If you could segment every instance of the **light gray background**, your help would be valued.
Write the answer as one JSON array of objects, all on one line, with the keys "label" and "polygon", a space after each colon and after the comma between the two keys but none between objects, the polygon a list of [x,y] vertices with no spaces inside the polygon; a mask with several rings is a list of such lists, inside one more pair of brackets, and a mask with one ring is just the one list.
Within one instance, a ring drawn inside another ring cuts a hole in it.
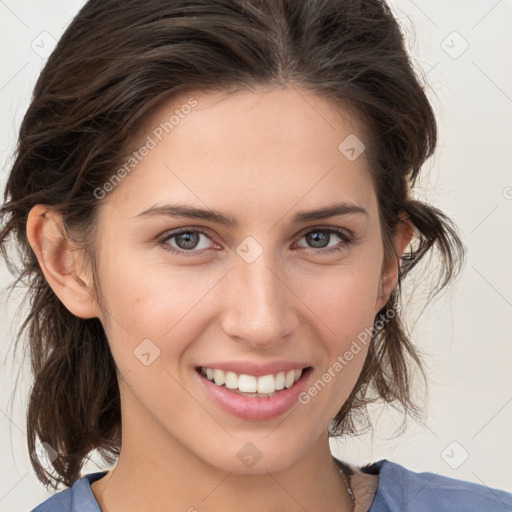
[{"label": "light gray background", "polygon": [[[350,462],[363,463],[388,458],[416,471],[429,471],[512,491],[512,401],[511,370],[512,342],[510,333],[512,314],[512,81],[512,0],[460,0],[448,2],[440,0],[392,0],[391,4],[406,32],[411,53],[429,80],[429,94],[437,113],[440,129],[440,142],[436,156],[425,169],[418,196],[435,204],[454,219],[468,248],[467,263],[459,280],[418,318],[424,295],[419,278],[415,280],[417,306],[408,306],[409,324],[415,341],[428,356],[426,361],[430,379],[426,425],[409,421],[406,433],[401,436],[392,436],[400,416],[385,408],[374,408],[375,431],[359,438],[332,443],[333,454]],[[17,131],[45,57],[83,2],[75,0],[0,0],[0,179],[4,180],[10,164]],[[29,510],[49,495],[34,476],[25,443],[24,407],[31,382],[27,371],[18,365],[12,369],[12,351],[7,351],[12,342],[16,325],[25,316],[13,316],[19,309],[18,293],[7,306],[2,300],[0,308],[1,362],[0,427],[2,435],[0,462],[0,511]],[[12,411],[10,400],[18,370],[24,374]],[[0,286],[4,287],[12,276],[0,266]],[[84,473],[99,470],[91,461],[84,469]]]}]

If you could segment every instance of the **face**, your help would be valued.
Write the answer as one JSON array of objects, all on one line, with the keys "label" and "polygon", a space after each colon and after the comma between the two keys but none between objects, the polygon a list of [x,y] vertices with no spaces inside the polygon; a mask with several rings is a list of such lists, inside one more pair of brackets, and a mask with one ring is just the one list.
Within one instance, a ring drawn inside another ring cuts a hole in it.
[{"label": "face", "polygon": [[[252,93],[193,95],[173,99],[152,116],[140,144],[150,148],[135,166],[100,203],[97,256],[99,281],[108,315],[101,318],[119,371],[123,413],[123,439],[144,442],[145,450],[167,445],[229,472],[275,471],[286,467],[313,447],[354,388],[368,349],[363,343],[349,362],[344,356],[361,333],[373,326],[374,316],[386,301],[381,297],[383,252],[377,202],[364,152],[357,158],[348,158],[338,147],[349,135],[364,139],[356,124],[325,101],[305,91],[277,89]],[[246,403],[266,398],[246,398],[224,388],[228,406],[220,406],[215,397],[219,388],[197,372],[198,367],[217,369],[227,363],[248,363],[249,375],[277,374],[280,368],[310,368],[286,393],[294,396],[268,407]],[[234,223],[219,222],[219,217],[169,215],[170,208],[179,206],[220,213]],[[346,211],[323,218],[299,214],[340,204],[350,205]],[[252,467],[240,465],[239,450],[260,454],[261,460]],[[179,113],[169,133],[162,129],[178,108]],[[308,391],[324,375],[323,385]],[[183,107],[192,96],[194,108]],[[342,369],[334,363],[344,357]],[[276,363],[269,369],[256,366]]]}]

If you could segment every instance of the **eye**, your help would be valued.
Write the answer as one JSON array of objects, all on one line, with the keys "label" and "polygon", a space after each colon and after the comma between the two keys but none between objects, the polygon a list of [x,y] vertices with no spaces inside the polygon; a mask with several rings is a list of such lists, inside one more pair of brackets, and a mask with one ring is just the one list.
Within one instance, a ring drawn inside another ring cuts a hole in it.
[{"label": "eye", "polygon": [[[208,248],[208,244],[201,240],[201,238],[211,239],[205,232],[195,229],[187,229],[189,228],[167,234],[158,241],[165,249],[177,254],[184,255],[194,255],[201,254]],[[169,242],[173,241],[174,245]]]},{"label": "eye", "polygon": [[[350,244],[352,240],[352,238],[340,229],[330,228],[317,228],[304,234],[302,238],[306,239],[307,243],[311,245],[314,250],[313,251],[308,247],[306,247],[307,252],[322,253],[329,253],[333,251],[337,251]],[[334,245],[329,246],[329,242],[338,240],[341,241]]]},{"label": "eye", "polygon": [[[186,228],[166,234],[157,241],[165,249],[175,254],[189,256],[200,255],[209,250],[208,240],[211,242],[211,238],[204,231],[196,229]],[[341,229],[331,228],[316,228],[309,231],[302,236],[311,247],[299,245],[296,247],[304,247],[306,252],[321,253],[328,253],[341,250],[352,242],[352,238]],[[328,246],[333,241],[338,241],[335,245]]]}]

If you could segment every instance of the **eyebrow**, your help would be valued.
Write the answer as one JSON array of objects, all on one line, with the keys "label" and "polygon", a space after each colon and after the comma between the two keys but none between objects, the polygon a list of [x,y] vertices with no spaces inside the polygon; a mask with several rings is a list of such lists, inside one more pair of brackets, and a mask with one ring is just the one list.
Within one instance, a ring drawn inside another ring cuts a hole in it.
[{"label": "eyebrow", "polygon": [[[239,224],[237,219],[218,211],[198,208],[184,204],[177,204],[175,205],[167,204],[160,206],[154,206],[136,215],[136,217],[148,217],[161,216],[182,217],[205,220],[231,227],[237,227]],[[292,224],[298,224],[315,220],[321,220],[336,216],[344,216],[354,214],[360,214],[368,216],[368,212],[363,208],[357,205],[345,202],[339,202],[332,205],[312,210],[298,212],[292,218]]]}]

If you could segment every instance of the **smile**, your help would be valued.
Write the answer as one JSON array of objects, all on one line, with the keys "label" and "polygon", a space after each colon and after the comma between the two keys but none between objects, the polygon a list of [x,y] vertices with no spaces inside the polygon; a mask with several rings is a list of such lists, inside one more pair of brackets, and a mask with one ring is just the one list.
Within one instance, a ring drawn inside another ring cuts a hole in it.
[{"label": "smile", "polygon": [[257,377],[252,375],[244,374],[240,374],[230,371],[201,367],[201,373],[210,381],[214,383],[218,386],[224,386],[232,391],[256,397],[272,396],[282,389],[292,387],[294,383],[298,381],[303,372],[303,369],[297,369]]},{"label": "smile", "polygon": [[[222,410],[245,420],[256,421],[269,420],[280,416],[298,403],[298,396],[306,386],[313,368],[309,367],[301,369],[295,369],[256,377],[248,374],[238,374],[234,372],[211,368],[201,367],[196,367],[195,374],[199,380],[200,385],[210,400]],[[242,391],[249,389],[256,391]]]}]

